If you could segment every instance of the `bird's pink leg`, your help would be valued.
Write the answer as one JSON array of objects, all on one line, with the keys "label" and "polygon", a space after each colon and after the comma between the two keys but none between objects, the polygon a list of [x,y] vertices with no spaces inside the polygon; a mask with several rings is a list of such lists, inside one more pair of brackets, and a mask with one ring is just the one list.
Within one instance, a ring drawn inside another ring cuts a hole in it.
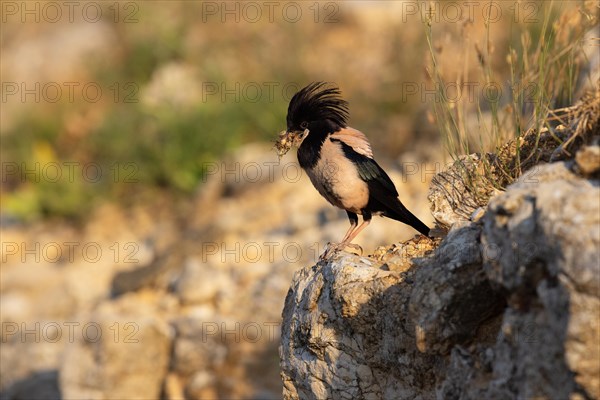
[{"label": "bird's pink leg", "polygon": [[356,248],[360,249],[361,254],[362,256],[362,249],[359,245],[353,244],[351,243],[354,238],[365,228],[368,226],[371,220],[369,219],[365,219],[357,228],[353,230],[351,234],[340,244],[340,247],[344,248],[345,247],[351,247],[356,249]]},{"label": "bird's pink leg", "polygon": [[340,243],[344,243],[347,240],[351,233],[352,232],[356,229],[358,224],[352,220],[351,225],[344,236]]},{"label": "bird's pink leg", "polygon": [[360,250],[361,256],[363,252],[362,248],[358,245],[351,243],[354,238],[365,228],[369,225],[371,219],[365,219],[360,225],[352,224],[350,228],[340,243],[336,244],[331,242],[330,245],[320,258],[322,259],[326,259],[330,256],[337,251],[342,250],[347,247],[351,247],[355,249]]}]

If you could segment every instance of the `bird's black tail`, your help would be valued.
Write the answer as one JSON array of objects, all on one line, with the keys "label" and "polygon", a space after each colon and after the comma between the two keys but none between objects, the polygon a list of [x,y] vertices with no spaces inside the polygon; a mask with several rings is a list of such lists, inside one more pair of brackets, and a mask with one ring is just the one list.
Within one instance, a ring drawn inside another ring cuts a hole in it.
[{"label": "bird's black tail", "polygon": [[429,236],[430,228],[426,225],[414,215],[397,199],[393,204],[388,204],[385,211],[383,215],[411,226],[425,236]]}]

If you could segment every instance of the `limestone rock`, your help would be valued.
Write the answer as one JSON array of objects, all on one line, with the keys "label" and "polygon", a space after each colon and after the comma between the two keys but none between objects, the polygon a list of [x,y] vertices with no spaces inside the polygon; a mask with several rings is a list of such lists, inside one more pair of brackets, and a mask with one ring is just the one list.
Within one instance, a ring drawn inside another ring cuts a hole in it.
[{"label": "limestone rock", "polygon": [[424,266],[415,274],[415,281],[411,289],[411,297],[409,309],[411,319],[415,325],[416,346],[421,352],[445,354],[456,344],[472,339],[476,330],[484,321],[498,314],[503,306],[504,301],[499,292],[492,289],[482,266],[482,259],[484,252],[479,242],[481,228],[474,224],[456,225],[430,259],[424,260]]},{"label": "limestone rock", "polygon": [[576,175],[573,161],[539,166],[530,170],[503,193],[492,198],[484,215],[476,222],[457,222],[436,250],[413,254],[409,262],[389,256],[399,247],[378,250],[376,259],[342,253],[326,263],[322,262],[297,272],[286,299],[280,351],[285,399],[356,398],[441,399],[600,398],[600,298],[600,270],[598,266],[600,242],[600,182]]},{"label": "limestone rock", "polygon": [[599,182],[581,179],[569,170],[566,162],[543,166],[523,176],[508,192],[492,200],[484,224],[483,244],[501,250],[486,259],[485,266],[491,281],[507,291],[509,307],[505,313],[501,338],[496,349],[497,357],[509,359],[509,365],[493,370],[499,379],[518,382],[517,392],[525,397],[540,396],[564,398],[574,391],[582,391],[595,398],[600,397],[600,328],[598,322],[598,311],[600,307],[600,270],[598,266],[600,242],[600,195]]},{"label": "limestone rock", "polygon": [[597,174],[600,170],[600,146],[596,145],[597,146],[588,146],[584,147],[579,151],[577,152],[575,160],[578,168],[583,175],[590,175]]},{"label": "limestone rock", "polygon": [[490,197],[499,192],[487,177],[490,170],[489,166],[495,163],[495,155],[487,154],[483,157],[477,153],[457,159],[447,170],[436,175],[432,180],[428,196],[431,212],[438,224],[449,229],[455,223],[468,220],[478,208],[486,205]]},{"label": "limestone rock", "polygon": [[344,253],[332,261],[303,269],[296,274],[285,304],[280,352],[285,399],[362,398],[368,399],[391,398],[430,398],[434,390],[436,357],[420,353],[416,347],[414,335],[408,319],[408,307],[410,299],[410,288],[415,272],[404,273],[380,270],[383,263]]}]

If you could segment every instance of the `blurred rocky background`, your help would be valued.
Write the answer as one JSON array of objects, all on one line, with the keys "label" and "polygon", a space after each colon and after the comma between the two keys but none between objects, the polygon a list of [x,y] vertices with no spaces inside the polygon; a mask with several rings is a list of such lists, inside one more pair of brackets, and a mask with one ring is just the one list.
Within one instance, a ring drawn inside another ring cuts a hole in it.
[{"label": "blurred rocky background", "polygon": [[[480,134],[470,138],[471,149],[494,150],[495,141],[489,137],[497,107],[514,123],[519,104],[511,102],[511,50],[522,61],[550,32],[553,44],[575,43],[552,63],[564,65],[569,84],[553,88],[553,107],[568,106],[597,79],[596,33],[583,40],[598,23],[596,2],[540,2],[496,3],[494,19],[485,4],[430,2],[363,2],[84,2],[5,2],[1,3],[2,96],[0,126],[2,146],[0,312],[2,326],[0,390],[3,399],[46,398],[165,398],[169,399],[280,398],[282,391],[278,351],[284,301],[295,271],[315,263],[326,242],[338,239],[347,229],[347,218],[318,196],[290,154],[279,161],[270,143],[284,126],[287,103],[297,89],[316,79],[335,82],[350,102],[352,125],[368,134],[379,162],[389,170],[406,206],[427,223],[433,224],[426,193],[431,180],[451,160],[447,140],[440,139],[439,126],[444,120],[435,105],[441,100],[435,77],[471,83],[462,97],[470,112],[461,124]],[[369,255],[378,247],[410,238],[415,232],[393,221],[377,219],[359,241]],[[490,105],[485,86],[492,70],[503,95]],[[535,86],[527,86],[524,73],[526,105],[535,104]],[[532,124],[530,118],[515,122],[519,128]],[[536,107],[523,107],[531,118]],[[428,26],[435,32],[428,42]]]}]

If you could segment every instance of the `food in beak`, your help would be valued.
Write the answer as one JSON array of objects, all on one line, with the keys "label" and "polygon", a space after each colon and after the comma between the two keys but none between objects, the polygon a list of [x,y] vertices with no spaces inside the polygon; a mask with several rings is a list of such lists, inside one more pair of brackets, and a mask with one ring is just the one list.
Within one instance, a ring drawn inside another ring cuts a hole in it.
[{"label": "food in beak", "polygon": [[279,159],[289,151],[293,144],[295,137],[295,133],[284,130],[284,131],[280,132],[278,139],[275,142],[275,147],[277,151]]},{"label": "food in beak", "polygon": [[292,146],[299,146],[310,131],[306,128],[303,132],[290,132],[285,130],[280,132],[278,139],[275,142],[275,146],[274,146],[277,150],[279,159],[289,151]]}]

